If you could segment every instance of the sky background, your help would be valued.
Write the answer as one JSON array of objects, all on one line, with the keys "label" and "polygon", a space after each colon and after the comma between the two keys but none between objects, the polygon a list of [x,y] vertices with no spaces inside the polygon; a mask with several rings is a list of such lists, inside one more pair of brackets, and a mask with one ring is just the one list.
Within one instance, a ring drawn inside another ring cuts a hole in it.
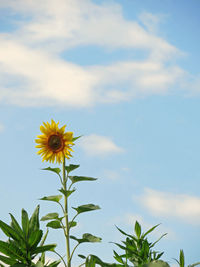
[{"label": "sky background", "polygon": [[[76,143],[70,164],[81,164],[80,168],[73,174],[98,177],[96,182],[77,183],[77,191],[70,197],[70,207],[90,203],[100,205],[101,210],[80,215],[77,228],[73,230],[73,234],[79,237],[86,231],[103,238],[102,243],[82,245],[76,252],[87,255],[92,254],[98,255],[104,261],[113,262],[113,249],[120,252],[110,241],[118,242],[123,239],[115,225],[132,234],[135,220],[140,222],[144,231],[158,223],[162,223],[149,240],[155,241],[162,233],[169,233],[157,244],[156,249],[165,252],[163,259],[168,261],[171,266],[177,266],[172,258],[178,258],[179,250],[183,248],[187,265],[200,261],[199,241],[200,237],[200,152],[200,131],[199,106],[200,88],[199,54],[200,37],[199,33],[200,23],[199,16],[200,0],[167,0],[163,1],[153,0],[103,0],[0,0],[0,111],[1,181],[0,194],[1,210],[0,219],[9,223],[9,212],[20,219],[21,208],[26,209],[31,215],[37,204],[40,204],[40,215],[58,211],[56,204],[38,200],[43,196],[57,194],[60,187],[58,178],[53,174],[40,170],[50,165],[41,162],[41,158],[36,154],[35,139],[40,132],[39,127],[43,121],[60,121],[60,126],[67,124],[67,131],[73,131],[75,136],[84,135]],[[64,240],[60,231],[51,230],[48,239],[48,243],[56,242],[60,253],[65,254]],[[77,267],[82,261],[76,256],[72,265]],[[45,231],[45,223],[41,222],[41,226]],[[5,239],[4,235],[0,232],[0,238]],[[51,259],[56,257],[50,254]]]}]

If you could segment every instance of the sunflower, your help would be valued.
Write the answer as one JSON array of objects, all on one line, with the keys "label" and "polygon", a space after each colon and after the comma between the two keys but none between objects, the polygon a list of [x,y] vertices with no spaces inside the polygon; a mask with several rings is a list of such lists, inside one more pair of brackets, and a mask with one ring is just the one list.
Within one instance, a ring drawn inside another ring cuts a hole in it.
[{"label": "sunflower", "polygon": [[57,123],[56,124],[54,120],[51,120],[51,124],[48,122],[43,122],[43,125],[40,126],[40,131],[41,129],[42,135],[41,135],[36,136],[39,138],[34,141],[38,144],[36,147],[41,149],[36,153],[40,155],[41,155],[42,159],[53,163],[54,162],[62,163],[65,156],[68,159],[72,156],[70,152],[73,151],[70,146],[74,145],[73,140],[73,132],[65,132],[65,129],[66,125],[60,128],[58,126],[59,122]]}]

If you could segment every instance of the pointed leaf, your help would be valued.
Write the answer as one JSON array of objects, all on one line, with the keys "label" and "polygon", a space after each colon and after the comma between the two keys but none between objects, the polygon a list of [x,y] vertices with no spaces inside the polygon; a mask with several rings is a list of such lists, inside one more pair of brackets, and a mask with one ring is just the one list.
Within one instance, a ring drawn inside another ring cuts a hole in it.
[{"label": "pointed leaf", "polygon": [[126,233],[118,227],[115,225],[116,227],[122,234],[127,236],[136,241],[138,240],[133,236]]},{"label": "pointed leaf", "polygon": [[150,248],[152,247],[158,242],[166,235],[168,234],[166,233],[164,234],[156,241],[152,244],[151,243]]},{"label": "pointed leaf", "polygon": [[55,219],[58,219],[59,215],[58,213],[48,213],[48,214],[44,216],[39,220],[43,221]]},{"label": "pointed leaf", "polygon": [[21,240],[21,236],[11,227],[2,221],[0,219],[0,227],[1,229],[4,233],[6,235],[10,238],[15,239],[13,240],[19,241]]},{"label": "pointed leaf", "polygon": [[40,199],[40,200],[44,200],[56,202],[58,203],[61,199],[62,197],[62,195],[55,195],[51,196],[46,196]]},{"label": "pointed leaf", "polygon": [[65,171],[66,169],[67,173],[69,173],[74,170],[80,167],[80,165],[78,165],[70,164],[69,166],[65,166]]},{"label": "pointed leaf", "polygon": [[151,228],[145,233],[142,235],[142,239],[143,238],[151,232],[161,224],[158,224],[156,225]]},{"label": "pointed leaf", "polygon": [[67,197],[69,197],[72,193],[76,191],[75,187],[73,190],[64,190],[62,187],[59,191],[64,195]]},{"label": "pointed leaf", "polygon": [[29,221],[29,230],[30,232],[34,231],[39,230],[39,210],[40,206],[38,205],[34,211]]},{"label": "pointed leaf", "polygon": [[136,221],[135,226],[135,232],[139,240],[141,233],[141,228],[140,224]]},{"label": "pointed leaf", "polygon": [[184,267],[185,265],[185,261],[184,254],[183,250],[180,250],[179,263],[180,261],[180,267]]},{"label": "pointed leaf", "polygon": [[72,139],[72,143],[73,142],[80,138],[81,137],[82,137],[82,135],[77,137],[73,137]]},{"label": "pointed leaf", "polygon": [[72,208],[76,210],[78,214],[85,212],[96,210],[101,208],[97,205],[91,204],[85,204],[87,205],[83,205],[76,207],[78,208],[72,207]]},{"label": "pointed leaf", "polygon": [[12,259],[23,260],[24,258],[21,251],[16,247],[14,245],[0,240],[0,252],[6,255],[7,256],[11,257]]},{"label": "pointed leaf", "polygon": [[83,259],[86,259],[86,256],[79,254],[78,255],[79,257]]},{"label": "pointed leaf", "polygon": [[16,261],[17,260],[13,259],[0,255],[0,261],[1,261],[8,265],[12,265],[16,263]]},{"label": "pointed leaf", "polygon": [[10,213],[11,219],[11,228],[13,228],[21,238],[23,241],[23,232],[20,226],[14,216]]},{"label": "pointed leaf", "polygon": [[53,251],[55,249],[56,245],[57,244],[50,244],[48,245],[40,246],[36,248],[31,252],[34,254],[36,254],[48,251]]},{"label": "pointed leaf", "polygon": [[45,226],[55,229],[59,229],[63,227],[61,226],[60,222],[55,220],[56,221],[52,221],[46,224],[48,225]]},{"label": "pointed leaf", "polygon": [[69,176],[69,177],[72,182],[72,184],[82,181],[94,181],[98,179],[96,178],[89,177],[83,176]]},{"label": "pointed leaf", "polygon": [[60,263],[62,261],[58,260],[56,261],[55,261],[49,264],[48,267],[57,267]]},{"label": "pointed leaf", "polygon": [[61,169],[59,168],[55,168],[47,167],[49,168],[44,168],[41,170],[46,170],[51,171],[59,175],[61,171]]},{"label": "pointed leaf", "polygon": [[49,229],[47,228],[46,232],[42,239],[40,243],[40,246],[43,246],[45,242],[49,232]]},{"label": "pointed leaf", "polygon": [[28,235],[29,225],[29,221],[28,214],[23,208],[22,211],[21,219],[22,223],[22,228],[24,233],[27,238]]},{"label": "pointed leaf", "polygon": [[42,238],[43,232],[42,230],[37,230],[32,232],[31,231],[28,241],[28,245],[29,243],[30,248],[36,247],[38,245]]}]

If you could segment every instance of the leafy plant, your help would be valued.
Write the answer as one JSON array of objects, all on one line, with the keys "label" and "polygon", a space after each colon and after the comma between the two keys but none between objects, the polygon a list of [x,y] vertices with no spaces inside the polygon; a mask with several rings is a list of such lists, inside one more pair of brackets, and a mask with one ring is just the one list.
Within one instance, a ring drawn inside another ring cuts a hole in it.
[{"label": "leafy plant", "polygon": [[124,253],[120,255],[114,250],[114,256],[115,260],[124,266],[128,266],[127,264],[131,263],[135,266],[142,266],[151,262],[158,260],[164,253],[165,252],[158,253],[160,252],[154,251],[152,249],[159,240],[166,235],[166,233],[161,236],[158,240],[152,243],[147,240],[147,235],[152,232],[155,228],[159,226],[159,224],[153,227],[146,232],[144,233],[143,234],[140,225],[136,220],[134,230],[135,231],[135,235],[131,235],[124,232],[124,231],[117,227],[117,228],[122,234],[126,236],[126,240],[122,241],[123,245],[117,243],[113,243],[115,244],[124,251]]},{"label": "leafy plant", "polygon": [[[185,258],[183,250],[181,248],[179,255],[179,261],[176,259],[175,259],[177,263],[178,263],[180,267],[185,267]],[[193,267],[199,265],[200,265],[200,262],[196,262],[198,263],[195,263],[187,266],[189,267]]]},{"label": "leafy plant", "polygon": [[[78,165],[71,164],[68,166],[65,165],[65,159],[63,159],[63,163],[62,178],[60,174],[62,169],[58,168],[53,168],[49,167],[42,170],[47,170],[57,174],[60,180],[61,184],[61,189],[57,190],[62,194],[58,195],[46,196],[40,199],[41,200],[49,201],[57,203],[61,208],[63,215],[61,216],[56,212],[49,213],[42,217],[40,221],[49,221],[46,225],[47,227],[55,229],[62,229],[66,240],[66,246],[67,264],[64,259],[64,258],[59,255],[62,261],[66,267],[70,267],[73,255],[79,245],[83,243],[90,242],[90,243],[101,242],[101,238],[93,235],[89,233],[84,233],[80,239],[70,234],[72,228],[78,224],[75,220],[77,216],[83,213],[93,211],[100,209],[98,205],[91,204],[87,204],[81,205],[77,207],[71,207],[76,212],[72,219],[69,219],[68,210],[68,206],[69,198],[76,190],[74,187],[72,190],[72,186],[76,183],[84,181],[94,181],[98,179],[90,177],[82,176],[72,176],[69,174],[80,166]],[[70,249],[70,239],[75,240],[77,243],[73,248],[71,253]],[[61,202],[62,198],[64,198],[64,203]]]},{"label": "leafy plant", "polygon": [[[0,220],[0,228],[8,238],[7,242],[0,240],[0,251],[3,255],[0,255],[0,261],[11,266],[16,267],[34,266],[33,259],[37,256],[42,253],[43,261],[38,262],[37,266],[44,266],[44,252],[49,251],[54,251],[56,244],[44,245],[47,234],[43,237],[43,232],[40,228],[39,221],[39,207],[38,205],[29,220],[28,213],[22,208],[21,221],[22,226],[20,226],[14,216],[10,213],[11,219],[11,224],[9,225],[4,222]],[[49,267],[56,267],[59,263],[53,262],[55,263]]]}]

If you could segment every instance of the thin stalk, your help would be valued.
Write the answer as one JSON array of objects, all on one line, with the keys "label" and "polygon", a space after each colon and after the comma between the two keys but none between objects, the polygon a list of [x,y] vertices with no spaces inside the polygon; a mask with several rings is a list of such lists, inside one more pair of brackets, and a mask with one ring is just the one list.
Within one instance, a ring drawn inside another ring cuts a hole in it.
[{"label": "thin stalk", "polygon": [[65,257],[62,257],[59,253],[54,250],[54,253],[58,255],[62,261],[65,267],[67,267],[67,266],[63,258]]},{"label": "thin stalk", "polygon": [[[71,267],[70,250],[69,233],[69,228],[68,211],[68,200],[66,196],[64,194],[64,206],[65,214],[64,212],[65,222],[65,228],[66,226],[65,230],[66,236],[65,234],[66,239],[66,243],[67,259],[67,267]],[[67,190],[67,183],[65,167],[65,157],[63,157],[63,189],[66,190]]]}]

